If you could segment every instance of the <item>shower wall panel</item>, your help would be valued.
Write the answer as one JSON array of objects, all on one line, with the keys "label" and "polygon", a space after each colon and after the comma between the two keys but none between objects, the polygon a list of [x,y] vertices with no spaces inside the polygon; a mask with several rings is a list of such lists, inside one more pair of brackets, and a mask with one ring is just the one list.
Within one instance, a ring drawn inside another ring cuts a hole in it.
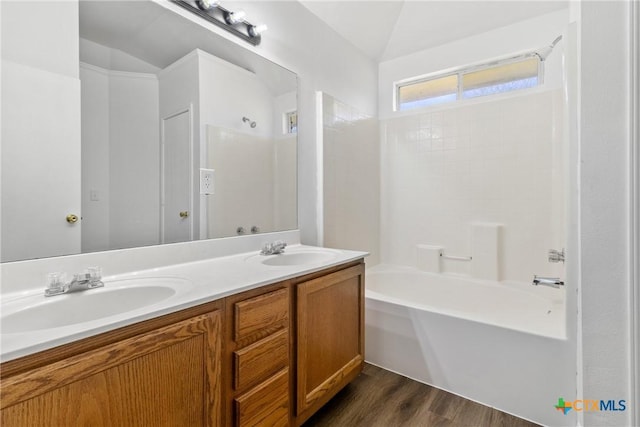
[{"label": "shower wall panel", "polygon": [[323,244],[327,247],[368,251],[371,255],[367,260],[368,267],[379,263],[380,191],[380,176],[379,121],[336,99],[327,94],[323,94],[323,220]]},{"label": "shower wall panel", "polygon": [[[547,251],[551,248],[561,249],[565,243],[564,166],[562,132],[563,103],[560,90],[552,90],[434,109],[381,122],[381,165],[382,187],[381,220],[382,262],[414,266],[416,259],[416,244],[442,245],[446,254],[469,257],[472,251],[472,222],[496,223],[502,225],[499,246],[499,279],[530,281],[534,275],[562,275],[562,265],[547,263]],[[470,262],[442,259],[442,271],[471,275]]]}]

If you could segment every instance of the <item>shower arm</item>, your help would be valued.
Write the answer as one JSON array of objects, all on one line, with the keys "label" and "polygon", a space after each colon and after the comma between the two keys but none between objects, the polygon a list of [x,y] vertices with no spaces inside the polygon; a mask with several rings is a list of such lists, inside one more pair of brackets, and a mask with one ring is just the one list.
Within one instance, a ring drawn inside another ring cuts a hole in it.
[{"label": "shower arm", "polygon": [[545,61],[546,59],[551,53],[559,41],[562,40],[563,36],[559,34],[559,36],[555,38],[551,44],[547,46],[545,46],[533,52],[533,56],[534,55],[538,56],[541,61]]}]

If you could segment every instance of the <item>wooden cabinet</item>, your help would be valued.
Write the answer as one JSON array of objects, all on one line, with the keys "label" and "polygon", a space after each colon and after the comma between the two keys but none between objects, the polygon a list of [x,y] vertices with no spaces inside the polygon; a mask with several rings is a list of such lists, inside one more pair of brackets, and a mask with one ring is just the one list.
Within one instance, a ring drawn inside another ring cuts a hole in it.
[{"label": "wooden cabinet", "polygon": [[226,298],[226,338],[225,359],[228,363],[226,383],[227,425],[234,426],[288,426],[291,422],[291,383],[290,372],[291,348],[290,344],[291,318],[291,288],[287,282],[274,285]]},{"label": "wooden cabinet", "polygon": [[300,425],[361,372],[364,360],[364,264],[359,264],[354,266],[297,284],[296,288],[297,364],[296,370],[297,410],[296,424]]},{"label": "wooden cabinet", "polygon": [[362,368],[364,348],[363,330],[364,262],[354,262],[246,292],[102,334],[4,363],[0,367],[0,397],[1,425],[6,426],[243,426],[277,426],[300,425],[357,375]]},{"label": "wooden cabinet", "polygon": [[[179,315],[171,315],[76,343],[3,364],[2,381],[0,392],[1,425],[9,426],[221,426],[221,389],[219,380],[221,372],[221,318],[220,309],[185,318],[194,311],[188,310]],[[45,364],[48,358],[55,361]]]}]

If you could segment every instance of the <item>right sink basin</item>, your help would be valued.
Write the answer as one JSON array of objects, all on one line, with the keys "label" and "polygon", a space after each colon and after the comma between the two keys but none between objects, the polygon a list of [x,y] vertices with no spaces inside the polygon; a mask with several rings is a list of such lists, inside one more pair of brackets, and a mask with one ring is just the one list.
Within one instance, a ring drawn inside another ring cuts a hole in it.
[{"label": "right sink basin", "polygon": [[338,257],[339,253],[329,249],[308,250],[293,250],[289,252],[285,251],[284,253],[276,255],[258,255],[252,258],[264,265],[269,266],[279,266],[283,267],[288,266],[298,266],[328,262]]}]

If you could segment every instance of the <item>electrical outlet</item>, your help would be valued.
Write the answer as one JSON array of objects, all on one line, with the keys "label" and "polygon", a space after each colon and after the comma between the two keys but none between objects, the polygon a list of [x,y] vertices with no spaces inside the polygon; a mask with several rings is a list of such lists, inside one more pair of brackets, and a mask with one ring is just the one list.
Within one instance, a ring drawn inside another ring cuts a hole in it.
[{"label": "electrical outlet", "polygon": [[214,194],[214,169],[208,169],[200,168],[200,194],[205,195],[210,195]]}]

